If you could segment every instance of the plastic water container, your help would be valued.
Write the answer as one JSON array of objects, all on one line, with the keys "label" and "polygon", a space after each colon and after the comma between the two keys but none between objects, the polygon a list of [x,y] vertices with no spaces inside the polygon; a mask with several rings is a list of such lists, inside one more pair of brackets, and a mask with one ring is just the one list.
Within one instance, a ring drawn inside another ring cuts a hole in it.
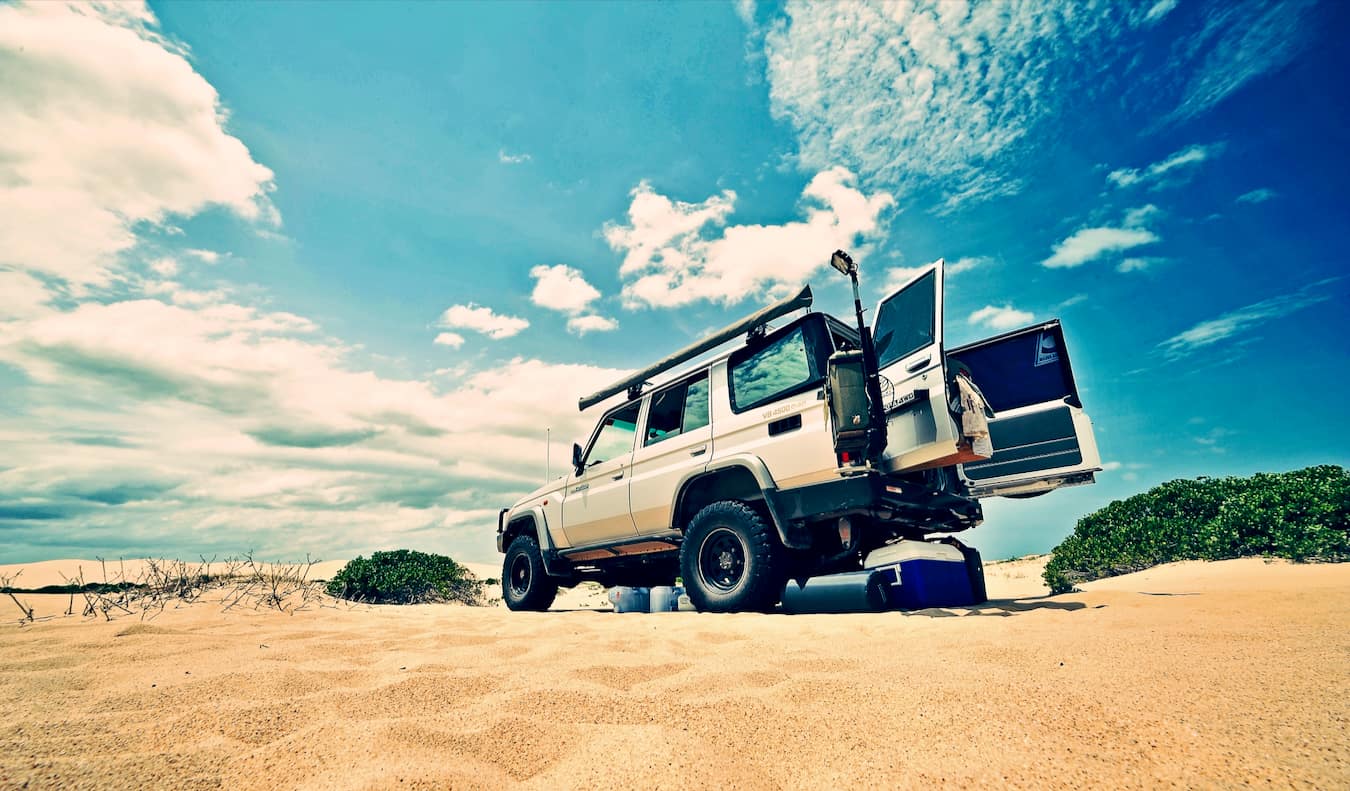
[{"label": "plastic water container", "polygon": [[948,544],[903,540],[880,548],[868,554],[864,561],[864,567],[885,574],[890,604],[903,609],[921,609],[931,607],[952,607],[967,606],[977,602],[964,554],[957,548]]},{"label": "plastic water container", "polygon": [[619,586],[609,589],[606,596],[614,607],[615,612],[624,613],[639,612],[643,613],[648,612],[650,593],[648,588],[638,587]]},{"label": "plastic water container", "polygon": [[697,609],[690,598],[687,593],[682,592],[677,598],[677,610],[681,612],[696,612]]},{"label": "plastic water container", "polygon": [[682,588],[670,586],[655,586],[650,589],[649,596],[649,613],[672,612],[678,610],[679,597],[684,593]]}]

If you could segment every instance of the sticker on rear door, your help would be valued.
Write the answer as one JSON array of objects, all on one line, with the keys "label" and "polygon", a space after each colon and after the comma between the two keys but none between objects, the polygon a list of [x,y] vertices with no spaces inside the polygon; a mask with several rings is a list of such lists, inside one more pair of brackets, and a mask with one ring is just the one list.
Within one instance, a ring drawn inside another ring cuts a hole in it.
[{"label": "sticker on rear door", "polygon": [[1039,337],[1037,344],[1036,357],[1034,365],[1036,367],[1057,362],[1059,358],[1057,343],[1055,336],[1051,333],[1047,332],[1042,332]]}]

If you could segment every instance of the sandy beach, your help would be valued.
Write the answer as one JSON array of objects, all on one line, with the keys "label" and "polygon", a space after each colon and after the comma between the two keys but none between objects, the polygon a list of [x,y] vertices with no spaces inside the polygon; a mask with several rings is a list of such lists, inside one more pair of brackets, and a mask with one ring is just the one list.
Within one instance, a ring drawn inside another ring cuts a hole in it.
[{"label": "sandy beach", "polygon": [[[15,605],[0,598],[0,788],[803,788],[872,786],[1115,787],[1287,785],[1326,788],[1350,786],[1350,565],[1300,565],[1256,559],[1172,565],[1087,585],[1082,593],[1046,598],[1038,576],[1043,557],[989,566],[990,603],[982,608],[839,616],[667,614],[625,615],[581,609],[535,614],[447,605],[318,608],[293,614],[221,608],[205,601],[160,613],[151,620],[59,618],[19,627]],[[21,595],[47,614],[65,609],[68,597]],[[560,598],[559,609],[592,603],[594,591]]]}]

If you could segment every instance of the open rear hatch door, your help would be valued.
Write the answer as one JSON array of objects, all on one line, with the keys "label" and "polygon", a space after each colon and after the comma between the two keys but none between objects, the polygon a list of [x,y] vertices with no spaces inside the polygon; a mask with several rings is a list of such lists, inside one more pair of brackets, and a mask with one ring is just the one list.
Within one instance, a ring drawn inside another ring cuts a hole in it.
[{"label": "open rear hatch door", "polygon": [[948,364],[964,364],[997,416],[988,424],[995,455],[987,460],[962,464],[962,473],[973,496],[1031,497],[1065,486],[1094,483],[1094,473],[1102,468],[1090,420],[1084,412],[1075,383],[1061,325],[1055,320],[972,343],[949,352]]},{"label": "open rear hatch door", "polygon": [[959,454],[957,429],[948,409],[946,387],[947,379],[943,343],[943,288],[944,262],[940,260],[880,300],[876,310],[872,328],[880,374],[893,385],[893,394],[887,405],[887,444],[883,465],[890,471],[903,472],[952,464]]}]

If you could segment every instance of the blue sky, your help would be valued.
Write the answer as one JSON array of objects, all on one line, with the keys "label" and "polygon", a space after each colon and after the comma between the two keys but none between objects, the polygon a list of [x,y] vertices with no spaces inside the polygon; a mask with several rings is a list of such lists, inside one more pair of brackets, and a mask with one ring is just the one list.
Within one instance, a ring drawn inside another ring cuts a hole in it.
[{"label": "blue sky", "polygon": [[970,540],[992,558],[1049,549],[1092,509],[1176,476],[1239,474],[1345,461],[1347,381],[1347,213],[1346,4],[1331,2],[1043,2],[1032,3],[764,4],[302,4],[0,5],[0,488],[0,559],[242,553],[333,558],[403,546],[491,562],[495,511],[544,479],[544,428],[552,428],[555,467],[593,418],[575,412],[575,398],[808,281],[822,310],[848,311],[846,284],[825,265],[835,246],[854,251],[871,297],[939,256],[950,262],[945,326],[953,344],[1059,316],[1107,467],[1097,484],[1027,501],[992,501]]}]

